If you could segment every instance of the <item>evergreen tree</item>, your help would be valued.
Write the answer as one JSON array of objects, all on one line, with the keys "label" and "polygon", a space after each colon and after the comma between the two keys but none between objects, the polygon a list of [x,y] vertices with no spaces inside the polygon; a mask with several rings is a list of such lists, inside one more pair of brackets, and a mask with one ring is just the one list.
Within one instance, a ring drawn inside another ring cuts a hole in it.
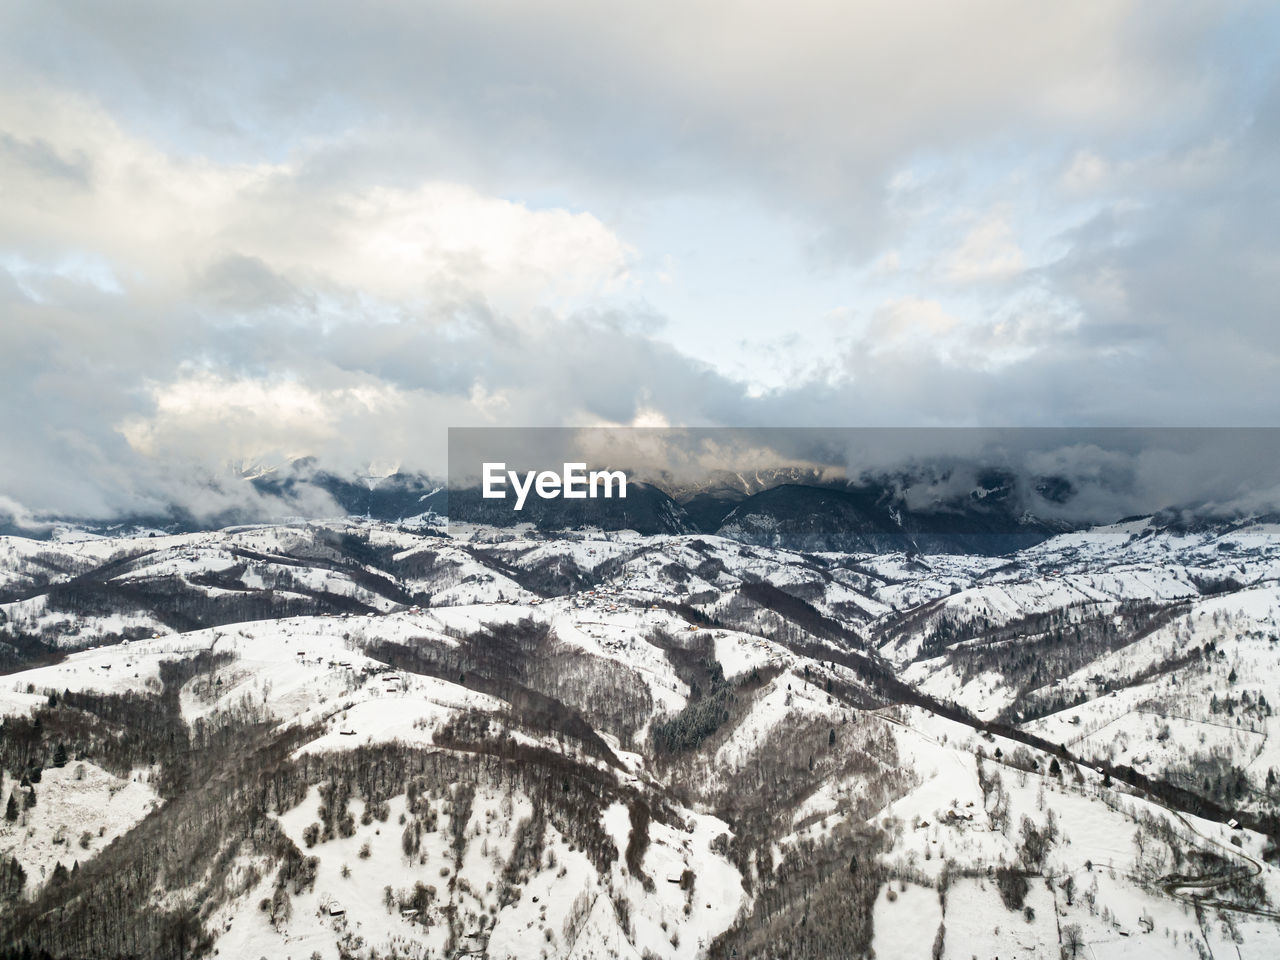
[{"label": "evergreen tree", "polygon": [[67,753],[65,747],[61,741],[56,746],[53,757],[53,765],[58,768],[64,768],[68,761]]},{"label": "evergreen tree", "polygon": [[16,798],[11,790],[7,803],[5,813],[5,819],[9,822],[14,822],[18,819],[19,810]]}]

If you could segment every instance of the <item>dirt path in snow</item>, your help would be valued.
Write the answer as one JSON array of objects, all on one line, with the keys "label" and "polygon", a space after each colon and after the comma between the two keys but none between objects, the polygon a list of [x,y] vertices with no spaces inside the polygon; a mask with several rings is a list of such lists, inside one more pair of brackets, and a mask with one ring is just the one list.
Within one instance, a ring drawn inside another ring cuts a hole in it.
[{"label": "dirt path in snow", "polygon": [[1167,880],[1160,883],[1161,889],[1172,898],[1196,906],[1211,906],[1218,909],[1247,914],[1276,920],[1280,920],[1280,912],[1248,906],[1212,897],[1202,896],[1190,891],[1213,891],[1238,879],[1259,876],[1263,871],[1263,865],[1240,849],[1228,844],[1224,844],[1198,830],[1182,812],[1165,807],[1174,816],[1192,833],[1208,844],[1241,861],[1240,867],[1197,878],[1180,878]]}]

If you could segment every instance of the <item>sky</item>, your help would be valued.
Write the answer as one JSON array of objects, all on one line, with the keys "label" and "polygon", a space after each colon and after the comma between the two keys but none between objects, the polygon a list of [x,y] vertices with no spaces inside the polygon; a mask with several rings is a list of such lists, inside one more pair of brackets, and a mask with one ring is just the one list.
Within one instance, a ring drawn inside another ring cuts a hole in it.
[{"label": "sky", "polygon": [[257,496],[234,473],[311,455],[334,471],[440,470],[449,426],[1272,426],[1280,424],[1280,69],[1280,7],[1266,2],[1029,4],[1013,0],[889,2],[532,2],[196,3],[0,1],[0,424],[0,514],[105,517],[178,505],[209,513]]}]

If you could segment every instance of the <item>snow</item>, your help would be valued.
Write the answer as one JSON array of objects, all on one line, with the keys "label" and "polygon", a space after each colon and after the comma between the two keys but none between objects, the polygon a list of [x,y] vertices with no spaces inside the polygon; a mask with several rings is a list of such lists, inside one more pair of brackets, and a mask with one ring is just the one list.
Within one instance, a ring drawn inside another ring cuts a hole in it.
[{"label": "snow", "polygon": [[352,749],[358,746],[395,741],[430,745],[433,732],[459,710],[473,708],[493,712],[499,711],[504,703],[493,698],[441,680],[415,677],[411,688],[403,694],[377,696],[354,704],[331,717],[327,733],[298,749],[298,754]]},{"label": "snow", "polygon": [[781,659],[782,651],[775,644],[752,635],[729,631],[715,631],[713,635],[715,642],[715,656],[723,667],[726,678],[733,678],[750,673],[753,669],[762,668]]},{"label": "snow", "polygon": [[1053,896],[1041,880],[1033,877],[1025,902],[1035,914],[1029,922],[1023,913],[1006,909],[993,882],[982,878],[960,878],[952,882],[947,892],[944,916],[945,936],[943,957],[947,960],[970,960],[972,956],[1032,958],[1047,960],[1060,960]]},{"label": "snow", "polygon": [[888,882],[875,901],[873,916],[873,953],[879,958],[930,958],[939,926],[942,922],[942,907],[937,890],[909,883]]},{"label": "snow", "polygon": [[[357,823],[353,837],[327,839],[307,849],[302,831],[316,819],[321,797],[317,786],[300,804],[278,817],[282,828],[306,853],[319,857],[314,890],[293,897],[292,918],[282,930],[276,931],[256,904],[272,893],[270,878],[222,912],[219,948],[238,956],[279,956],[281,949],[303,957],[318,949],[323,957],[335,957],[334,944],[343,931],[358,930],[365,943],[382,951],[398,945],[412,956],[443,950],[446,926],[437,915],[439,907],[451,902],[469,933],[480,916],[492,917],[486,933],[488,957],[522,959],[548,947],[558,956],[591,957],[608,950],[638,959],[643,945],[666,957],[693,958],[734,919],[744,899],[739,877],[731,864],[709,851],[710,843],[728,829],[717,818],[687,814],[686,830],[654,822],[644,866],[658,887],[647,897],[638,879],[626,876],[620,859],[609,877],[602,879],[581,851],[573,851],[551,823],[547,825],[541,862],[512,889],[513,899],[499,908],[497,880],[512,853],[516,825],[534,810],[528,798],[484,788],[476,792],[464,833],[468,840],[459,865],[448,845],[451,833],[448,797],[432,801],[439,819],[435,830],[422,833],[419,856],[406,859],[401,848],[399,818],[407,809],[404,795],[391,799],[386,822],[359,823],[363,809],[358,800],[350,806]],[[417,881],[436,888],[431,925],[426,927],[384,906],[384,888],[407,892]],[[605,810],[604,822],[620,851],[626,849],[630,828],[627,807],[618,803]],[[633,934],[623,932],[607,888],[631,901]],[[665,881],[691,865],[698,876],[691,892]],[[588,910],[584,921],[575,932],[564,922],[580,897]],[[328,911],[336,903],[344,912],[339,922]],[[677,932],[678,948],[669,940]]]},{"label": "snow", "polygon": [[[70,870],[76,860],[86,860],[130,829],[160,803],[142,770],[127,779],[119,778],[88,761],[69,761],[66,766],[44,769],[40,783],[33,784],[37,804],[23,812],[15,824],[0,818],[0,853],[15,857],[28,876],[24,893],[30,898],[45,883],[58,863]],[[20,808],[25,791],[13,778],[0,774],[0,804],[6,804],[11,793],[16,791]]]},{"label": "snow", "polygon": [[824,716],[838,719],[840,707],[827,704],[825,694],[820,693],[819,689],[790,674],[784,673],[775,678],[759,691],[753,694],[749,712],[719,747],[714,757],[715,767],[734,769],[757,749],[771,731],[790,717],[798,718]]},{"label": "snow", "polygon": [[[0,716],[32,714],[53,690],[159,693],[161,663],[209,652],[226,656],[184,684],[178,702],[189,725],[237,718],[316,729],[293,755],[311,757],[396,741],[435,751],[434,734],[461,710],[484,711],[498,734],[572,756],[574,747],[517,726],[505,702],[449,680],[397,671],[373,657],[378,642],[453,648],[456,636],[531,617],[582,660],[614,662],[622,678],[649,688],[655,717],[682,709],[691,695],[652,633],[695,636],[684,620],[656,604],[703,592],[698,609],[730,622],[736,588],[756,577],[795,594],[871,641],[905,681],[985,718],[1039,704],[1056,710],[1023,727],[1086,758],[1105,758],[1161,777],[1200,755],[1221,757],[1252,778],[1241,808],[1272,809],[1262,782],[1280,763],[1279,721],[1258,703],[1280,704],[1280,529],[1253,524],[1175,535],[1145,520],[1063,535],[1007,558],[809,555],[708,536],[653,537],[587,531],[552,540],[531,531],[455,530],[446,539],[367,521],[253,526],[183,536],[88,538],[42,543],[0,537],[0,585],[13,599],[2,606],[9,623],[46,631],[68,650],[65,660],[0,679]],[[414,958],[446,948],[445,906],[490,957],[697,957],[752,904],[741,874],[718,850],[734,835],[708,802],[787,728],[844,723],[895,752],[899,770],[872,756],[895,786],[867,824],[849,824],[850,811],[875,793],[874,773],[843,774],[804,788],[768,840],[776,851],[844,826],[884,831],[887,880],[873,904],[874,951],[881,958],[929,956],[941,928],[944,957],[1059,957],[1063,930],[1079,925],[1085,957],[1133,957],[1280,956],[1280,926],[1267,917],[1207,908],[1203,924],[1188,902],[1190,886],[1166,892],[1158,877],[1171,868],[1151,823],[1246,870],[1280,903],[1280,870],[1263,862],[1264,837],[1172,811],[1064,760],[1062,778],[1047,775],[1050,756],[913,707],[853,711],[798,672],[808,660],[749,630],[765,629],[759,621],[699,629],[730,680],[770,667],[782,671],[735,702],[734,724],[708,741],[705,777],[682,793],[662,786],[670,772],[643,745],[604,734],[626,769],[609,769],[601,825],[620,855],[600,870],[548,822],[541,856],[509,886],[504,879],[518,825],[534,812],[534,801],[515,788],[478,787],[458,851],[450,846],[454,793],[426,798],[437,821],[411,858],[400,847],[407,797],[391,798],[388,819],[362,824],[363,800],[351,800],[355,834],[305,846],[304,830],[318,819],[319,788],[277,818],[284,832],[318,864],[315,889],[292,897],[293,917],[277,930],[258,904],[274,892],[274,867],[243,854],[233,863],[236,877],[263,876],[212,918],[220,956],[338,957],[342,938],[360,936],[367,948]],[[938,622],[1005,624],[1050,611],[1111,617],[1130,599],[1177,606],[1170,621],[1029,691],[997,669],[965,672],[963,645],[944,656],[921,656],[921,644]],[[374,612],[247,622],[174,633],[145,610],[77,618],[53,608],[39,584],[71,577],[109,559],[116,585],[178,580],[195,595],[219,594],[203,578],[235,576],[249,590],[274,584],[356,600]],[[0,852],[14,852],[32,879],[27,895],[58,863],[87,858],[158,805],[144,770],[122,780],[85,761],[80,781],[69,766],[46,770],[23,826],[0,825]],[[414,574],[398,585],[419,598],[411,608],[360,585],[357,568],[333,549],[334,534],[354,531]],[[1022,863],[1022,818],[1059,831],[1029,891],[1030,914],[1005,909],[989,869]],[[640,875],[632,875],[623,855],[631,839],[629,802],[657,797]],[[595,584],[564,596],[541,598],[516,582],[558,566]],[[435,904],[419,919],[386,909],[384,887],[407,895],[418,882],[435,887]],[[94,647],[131,629],[160,637]],[[1202,596],[1201,587],[1229,578],[1244,586]]]}]

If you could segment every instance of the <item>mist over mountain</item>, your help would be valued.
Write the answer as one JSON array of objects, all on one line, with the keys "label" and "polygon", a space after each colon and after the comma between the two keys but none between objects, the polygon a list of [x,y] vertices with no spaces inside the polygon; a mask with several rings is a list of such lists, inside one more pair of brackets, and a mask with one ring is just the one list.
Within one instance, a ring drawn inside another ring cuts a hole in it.
[{"label": "mist over mountain", "polygon": [[[185,532],[249,523],[351,517],[433,526],[453,521],[504,528],[525,525],[544,532],[582,529],[633,530],[643,534],[714,533],[750,543],[805,550],[949,552],[999,554],[1032,545],[1062,531],[1114,522],[1135,514],[1135,504],[1168,525],[1190,527],[1276,513],[1265,495],[1224,501],[1220,494],[1172,503],[1152,499],[1158,492],[1139,490],[1132,470],[1081,472],[1078,466],[1050,475],[988,464],[963,456],[941,456],[887,468],[866,467],[852,478],[828,467],[768,466],[748,471],[710,470],[703,476],[677,476],[660,470],[630,481],[627,499],[576,500],[529,498],[521,512],[514,512],[507,501],[483,499],[477,486],[450,486],[447,478],[396,470],[350,475],[329,471],[315,458],[299,458],[269,468],[256,464],[216,479],[219,495],[241,503],[202,515],[176,504],[162,511],[97,520],[70,517],[0,518],[7,533],[44,538],[71,527],[107,534],[136,529]],[[228,493],[238,486],[245,494]]]}]

